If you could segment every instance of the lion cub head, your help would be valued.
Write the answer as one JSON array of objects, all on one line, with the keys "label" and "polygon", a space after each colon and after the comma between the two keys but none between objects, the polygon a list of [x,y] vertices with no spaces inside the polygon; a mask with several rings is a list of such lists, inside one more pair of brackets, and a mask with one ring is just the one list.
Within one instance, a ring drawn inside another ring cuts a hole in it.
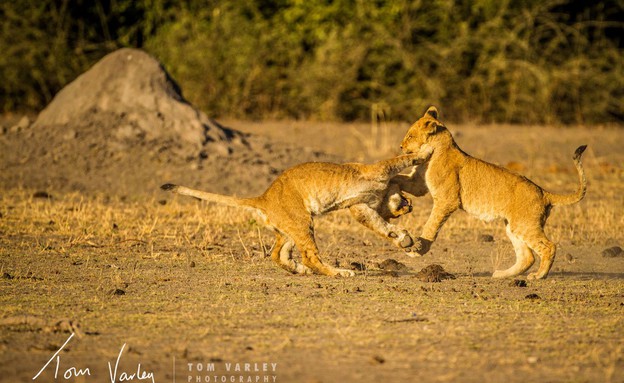
[{"label": "lion cub head", "polygon": [[431,106],[427,110],[424,115],[413,124],[409,129],[401,145],[401,149],[405,154],[416,153],[424,146],[428,146],[435,151],[435,148],[447,140],[440,140],[440,138],[445,137],[451,140],[453,139],[443,123],[438,120],[438,111],[435,106]]},{"label": "lion cub head", "polygon": [[397,218],[403,215],[410,213],[413,209],[412,202],[403,191],[394,194],[389,197],[388,206],[389,213],[391,218]]}]

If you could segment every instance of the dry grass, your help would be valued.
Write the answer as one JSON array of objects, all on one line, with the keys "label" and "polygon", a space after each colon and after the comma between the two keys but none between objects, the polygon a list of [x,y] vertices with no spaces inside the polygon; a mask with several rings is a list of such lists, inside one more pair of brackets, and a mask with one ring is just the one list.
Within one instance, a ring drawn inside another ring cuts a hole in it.
[{"label": "dry grass", "polygon": [[[493,267],[511,262],[512,249],[504,237],[503,225],[481,223],[461,213],[450,220],[432,254],[422,259],[408,259],[340,212],[317,220],[319,242],[326,258],[346,264],[356,260],[370,267],[356,278],[345,280],[316,277],[292,277],[272,265],[263,255],[272,242],[270,232],[260,229],[248,212],[183,199],[128,201],[103,196],[59,195],[50,199],[32,198],[33,190],[4,191],[0,200],[2,244],[0,255],[2,318],[25,314],[49,319],[69,316],[81,322],[88,335],[73,347],[74,359],[96,366],[125,341],[137,351],[129,356],[167,377],[173,354],[182,366],[188,361],[276,361],[281,367],[277,375],[285,381],[319,378],[323,381],[354,378],[370,382],[387,377],[403,382],[415,377],[429,381],[483,380],[621,381],[624,364],[621,345],[623,340],[621,311],[624,270],[620,260],[599,258],[599,252],[621,223],[621,216],[582,205],[553,213],[550,232],[564,250],[579,247],[589,251],[572,264],[559,257],[550,279],[522,289],[488,278]],[[66,336],[24,327],[2,326],[4,373],[26,378]],[[458,275],[458,279],[437,285],[420,282],[411,275],[398,278],[383,275],[372,264],[388,257],[399,259],[415,270],[435,261]],[[401,222],[414,232],[426,217],[428,199],[417,200],[423,208]],[[22,354],[34,360],[12,372],[5,369]],[[496,243],[478,243],[478,233],[493,233]],[[322,371],[310,372],[304,367],[311,361],[323,367]],[[126,292],[117,298],[115,289]],[[537,300],[524,298],[537,293]]]}]

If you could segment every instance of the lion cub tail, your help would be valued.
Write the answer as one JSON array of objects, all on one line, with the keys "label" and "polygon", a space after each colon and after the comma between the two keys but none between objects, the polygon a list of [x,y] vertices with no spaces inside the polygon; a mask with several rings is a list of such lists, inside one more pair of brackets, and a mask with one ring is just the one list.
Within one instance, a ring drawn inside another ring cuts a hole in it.
[{"label": "lion cub tail", "polygon": [[588,145],[582,145],[576,149],[573,157],[574,163],[578,173],[579,179],[579,184],[576,192],[574,193],[561,195],[547,192],[545,193],[551,205],[568,205],[576,203],[583,199],[586,193],[587,186],[587,182],[581,160],[581,157]]},{"label": "lion cub tail", "polygon": [[199,199],[235,207],[249,207],[256,208],[250,199],[237,198],[237,197],[222,195],[201,191],[182,186],[167,183],[162,185],[160,188],[166,191],[170,191],[177,194],[189,196]]}]

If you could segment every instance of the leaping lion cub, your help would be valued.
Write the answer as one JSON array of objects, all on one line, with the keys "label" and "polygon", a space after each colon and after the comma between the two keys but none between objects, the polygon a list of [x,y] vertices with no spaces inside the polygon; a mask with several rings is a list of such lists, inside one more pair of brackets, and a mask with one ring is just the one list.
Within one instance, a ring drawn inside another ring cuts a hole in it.
[{"label": "leaping lion cub", "polygon": [[[434,107],[430,107],[421,119],[412,125],[404,138],[401,146],[404,153],[415,153],[425,145],[434,151],[426,165],[418,167],[412,176],[414,180],[420,180],[423,174],[427,186],[433,198],[433,209],[414,247],[419,254],[425,254],[435,240],[441,227],[450,215],[459,208],[486,221],[502,218],[505,220],[507,234],[513,245],[516,256],[516,264],[505,270],[496,270],[493,274],[494,279],[519,275],[529,269],[534,263],[533,250],[541,259],[538,271],[528,275],[528,279],[537,279],[546,278],[553,263],[555,255],[555,244],[545,236],[543,228],[553,206],[574,204],[580,201],[586,194],[586,180],[581,162],[581,156],[587,146],[580,146],[575,152],[573,159],[579,178],[578,190],[574,193],[565,195],[554,194],[543,189],[528,179],[506,169],[472,157],[461,150],[455,142],[451,134],[438,119],[438,110]],[[392,182],[399,184],[402,190],[409,190],[410,177],[399,176]]]},{"label": "leaping lion cub", "polygon": [[[387,222],[389,218],[405,214],[411,212],[411,202],[401,194],[397,187],[388,189],[389,180],[405,168],[423,163],[431,153],[424,147],[415,154],[404,155],[370,165],[353,163],[344,164],[326,163],[306,163],[295,166],[282,173],[262,195],[254,198],[240,198],[209,193],[171,184],[162,185],[161,189],[227,205],[250,208],[256,211],[266,226],[274,230],[277,238],[271,256],[278,265],[290,272],[300,274],[308,274],[315,272],[323,275],[348,277],[354,275],[353,271],[330,266],[322,262],[319,256],[314,236],[313,217],[336,210],[348,208],[358,221],[382,236],[387,238],[400,248],[407,248],[414,243],[407,231]],[[292,250],[295,245],[302,255],[302,265],[292,258]]]}]

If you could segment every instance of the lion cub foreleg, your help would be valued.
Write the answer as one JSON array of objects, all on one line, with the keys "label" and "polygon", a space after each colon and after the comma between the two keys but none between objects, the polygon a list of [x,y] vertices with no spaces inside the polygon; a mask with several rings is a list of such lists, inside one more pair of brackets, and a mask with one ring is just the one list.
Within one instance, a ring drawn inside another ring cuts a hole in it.
[{"label": "lion cub foreleg", "polygon": [[372,165],[368,165],[370,172],[374,174],[374,178],[388,180],[398,175],[400,172],[409,167],[419,165],[425,162],[432,155],[432,149],[426,145],[423,146],[418,153],[406,154],[398,156],[394,158],[380,161]]},{"label": "lion cub foreleg", "polygon": [[[459,199],[453,198],[441,198],[440,196],[434,195],[434,201],[432,210],[428,219],[423,228],[422,233],[419,238],[417,238],[413,247],[414,251],[420,255],[424,255],[429,251],[432,244],[436,239],[441,228],[453,212],[455,212],[459,207]],[[407,255],[415,256],[417,254],[411,253]]]},{"label": "lion cub foreleg", "polygon": [[383,237],[392,241],[394,245],[400,248],[407,248],[413,245],[413,240],[407,230],[391,224],[385,220],[379,215],[377,211],[365,204],[359,204],[351,207],[350,211],[356,220],[361,224]]},{"label": "lion cub foreleg", "polygon": [[415,167],[410,174],[399,174],[391,179],[390,184],[389,192],[393,191],[392,187],[396,187],[400,190],[416,197],[420,197],[430,193],[425,180],[426,165]]}]

